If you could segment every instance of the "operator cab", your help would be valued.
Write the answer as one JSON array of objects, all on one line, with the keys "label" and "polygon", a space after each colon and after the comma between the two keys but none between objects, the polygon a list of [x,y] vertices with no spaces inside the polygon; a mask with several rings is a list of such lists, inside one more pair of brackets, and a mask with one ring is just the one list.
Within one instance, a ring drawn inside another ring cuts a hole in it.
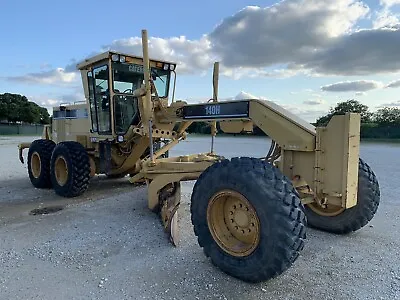
[{"label": "operator cab", "polygon": [[[116,52],[108,51],[91,58],[77,65],[81,73],[86,98],[89,104],[89,113],[92,127],[90,131],[94,134],[110,136],[124,135],[128,130],[131,125],[137,126],[140,120],[138,98],[133,96],[133,92],[144,84],[144,75],[143,58]],[[150,59],[150,73],[156,89],[157,95],[160,99],[168,99],[171,77],[171,73],[175,73],[176,64],[175,63]],[[151,97],[157,97],[154,90]]]}]

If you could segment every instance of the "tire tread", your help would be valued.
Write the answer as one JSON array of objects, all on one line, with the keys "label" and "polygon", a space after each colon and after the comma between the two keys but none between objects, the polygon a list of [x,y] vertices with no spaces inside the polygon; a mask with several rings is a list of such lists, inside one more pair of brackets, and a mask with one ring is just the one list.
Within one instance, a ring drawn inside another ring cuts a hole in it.
[{"label": "tire tread", "polygon": [[[272,278],[283,272],[292,265],[303,248],[306,237],[306,218],[297,192],[293,187],[290,181],[275,167],[259,159],[246,157],[238,157],[213,164],[200,175],[193,189],[191,208],[191,218],[198,241],[206,256],[211,257],[211,261],[229,275],[251,282],[258,282]],[[244,259],[234,259],[221,250],[214,241],[210,240],[211,235],[208,228],[202,207],[207,204],[203,195],[207,195],[210,190],[217,190],[223,187],[227,184],[236,187],[238,192],[245,193],[255,200],[255,195],[262,195],[266,197],[265,201],[255,201],[257,205],[264,206],[266,210],[260,210],[259,218],[261,223],[267,219],[273,219],[275,223],[268,222],[273,228],[269,230],[261,228],[260,248],[267,249],[262,252],[257,250]],[[268,244],[268,236],[265,232],[272,235],[276,244],[272,245]],[[249,187],[257,185],[259,190],[257,194]],[[264,212],[268,210],[268,215]]]}]

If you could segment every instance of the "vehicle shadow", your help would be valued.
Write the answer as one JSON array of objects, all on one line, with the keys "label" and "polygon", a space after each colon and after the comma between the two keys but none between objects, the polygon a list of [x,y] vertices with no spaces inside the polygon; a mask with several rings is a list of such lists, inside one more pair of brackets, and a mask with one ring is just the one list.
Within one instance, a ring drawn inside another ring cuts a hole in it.
[{"label": "vehicle shadow", "polygon": [[86,192],[78,197],[70,198],[65,198],[57,195],[53,189],[38,189],[33,186],[28,178],[14,178],[0,181],[0,220],[3,221],[12,219],[19,216],[28,215],[32,210],[45,207],[60,206],[64,208],[68,206],[75,205],[81,203],[96,201],[112,196],[129,192],[144,186],[131,184],[128,180],[129,177],[118,179],[110,179],[105,176],[100,175],[91,178],[90,184]]}]

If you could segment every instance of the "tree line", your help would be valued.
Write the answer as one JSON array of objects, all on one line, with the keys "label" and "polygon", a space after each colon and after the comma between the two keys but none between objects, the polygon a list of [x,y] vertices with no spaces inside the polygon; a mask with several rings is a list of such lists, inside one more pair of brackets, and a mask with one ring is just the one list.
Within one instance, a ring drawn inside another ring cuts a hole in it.
[{"label": "tree line", "polygon": [[[335,107],[330,108],[327,114],[317,119],[315,123],[311,123],[315,126],[325,126],[334,115],[341,115],[349,112],[360,113],[361,117],[361,138],[377,138],[400,139],[400,108],[396,107],[384,107],[380,108],[374,112],[370,111],[368,106],[352,99],[346,101],[337,103]],[[20,122],[34,124],[49,124],[51,119],[47,109],[36,104],[23,95],[8,93],[0,94],[0,122],[7,122],[11,123]],[[187,129],[188,133],[211,134],[211,128],[209,122],[195,122]],[[252,135],[265,135],[263,131],[254,125]],[[217,131],[221,131],[217,122]]]},{"label": "tree line", "polygon": [[[373,138],[400,139],[400,108],[394,107],[383,107],[374,112],[370,111],[368,106],[361,103],[356,100],[353,99],[338,103],[335,107],[331,108],[327,114],[318,118],[312,125],[317,126],[326,126],[330,120],[335,115],[342,115],[349,112],[360,113],[361,117],[361,125],[360,132],[361,138]],[[209,134],[211,130],[210,124],[206,122],[198,122],[193,124],[186,130],[190,133]],[[264,135],[266,134],[255,125],[252,135]],[[221,132],[217,127],[218,131]]]},{"label": "tree line", "polygon": [[338,103],[335,107],[330,109],[327,115],[318,118],[314,125],[319,126],[325,126],[334,115],[342,115],[348,112],[360,113],[361,119],[361,125],[360,132],[361,138],[366,138],[377,139],[381,138],[390,139],[400,139],[400,108],[396,107],[382,107],[374,112],[370,111],[368,106],[361,103],[353,99]]},{"label": "tree line", "polygon": [[9,93],[0,94],[0,122],[6,122],[11,123],[20,122],[32,124],[46,124],[50,123],[50,116],[46,108],[42,107],[31,101],[29,101],[27,97],[22,95]]}]

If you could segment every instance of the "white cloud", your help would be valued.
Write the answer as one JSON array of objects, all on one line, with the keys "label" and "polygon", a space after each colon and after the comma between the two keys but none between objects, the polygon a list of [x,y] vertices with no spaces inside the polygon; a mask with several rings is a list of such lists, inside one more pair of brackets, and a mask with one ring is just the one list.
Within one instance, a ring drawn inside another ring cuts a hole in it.
[{"label": "white cloud", "polygon": [[400,0],[380,0],[380,4],[386,7],[388,7],[398,4],[400,4]]},{"label": "white cloud", "polygon": [[357,22],[368,18],[369,8],[361,2],[350,0],[326,1],[286,0],[267,8],[248,7],[223,20],[209,35],[213,51],[218,55],[224,65],[228,68],[253,68],[261,70],[278,64],[287,66],[285,72],[293,71],[292,75],[300,73],[316,76],[333,75],[367,75],[381,73],[390,73],[400,70],[400,32],[395,16],[388,13],[375,22],[376,26],[389,25],[393,28],[357,29]]},{"label": "white cloud", "polygon": [[400,107],[400,100],[398,101],[387,103],[382,104],[378,106],[378,108],[387,107]]},{"label": "white cloud", "polygon": [[[200,70],[205,70],[211,67],[213,60],[211,51],[210,41],[204,36],[198,40],[190,40],[183,36],[165,39],[154,37],[149,37],[149,54],[151,58],[174,61],[180,64],[176,72],[189,73],[196,73]],[[115,40],[110,44],[103,47],[103,50],[113,50],[128,53],[139,56],[142,56],[142,46],[141,37],[132,37],[130,38]]]},{"label": "white cloud", "polygon": [[374,29],[379,28],[390,27],[394,27],[400,23],[400,22],[397,15],[393,14],[388,8],[385,8],[380,11],[376,12],[376,17],[373,21],[373,27]]},{"label": "white cloud", "polygon": [[303,104],[308,105],[320,105],[325,103],[326,102],[322,99],[310,99],[303,101]]},{"label": "white cloud", "polygon": [[260,68],[244,67],[238,67],[232,68],[221,65],[220,70],[220,74],[229,77],[233,79],[239,79],[244,77],[251,78],[260,78],[264,77],[271,78],[287,78],[292,77],[301,73],[307,73],[303,70],[298,70],[282,69],[265,70]]},{"label": "white cloud", "polygon": [[301,104],[297,105],[281,103],[281,102],[276,100],[272,100],[264,96],[256,96],[244,91],[240,91],[236,96],[225,99],[226,100],[239,100],[254,99],[265,100],[271,102],[278,105],[287,110],[292,114],[305,120],[309,122],[314,122],[317,118],[326,113],[326,111],[320,109],[316,109],[315,107],[317,103],[319,104],[326,103],[320,99],[316,99],[312,105],[311,109],[310,104],[306,105]]},{"label": "white cloud", "polygon": [[[301,74],[309,75],[315,69],[313,57],[323,50],[330,49],[340,38],[353,32],[355,24],[362,18],[367,16],[369,9],[364,3],[353,0],[340,0],[334,1],[322,0],[284,0],[274,5],[264,8],[253,6],[246,7],[235,14],[222,20],[211,32],[198,39],[190,40],[183,36],[166,38],[149,37],[149,49],[151,57],[174,61],[178,62],[177,73],[194,73],[201,74],[211,69],[213,61],[217,60],[221,61],[221,74],[236,79],[244,77],[264,77],[285,78]],[[116,40],[107,45],[103,46],[102,50],[116,50],[142,56],[141,38],[137,36]]]},{"label": "white cloud", "polygon": [[234,15],[223,20],[209,35],[214,50],[223,60],[225,65],[232,67],[246,66],[251,67],[267,66],[282,63],[298,62],[309,55],[316,47],[327,46],[332,38],[338,37],[351,30],[356,21],[367,14],[368,8],[361,3],[350,0],[327,1],[313,0],[302,0],[294,1],[286,0],[266,8],[254,7],[246,7]]},{"label": "white cloud", "polygon": [[72,103],[76,102],[85,101],[86,100],[83,93],[71,93],[73,94],[68,94],[62,95],[60,96],[60,100],[65,103]]},{"label": "white cloud", "polygon": [[253,99],[266,100],[268,99],[264,97],[256,96],[247,92],[243,91],[241,91],[234,97],[233,98],[234,100],[238,100]]},{"label": "white cloud", "polygon": [[322,91],[335,92],[351,92],[349,91],[363,92],[375,89],[377,89],[383,86],[382,83],[376,81],[366,80],[361,80],[357,81],[348,81],[340,82],[320,87]]},{"label": "white cloud", "polygon": [[51,116],[53,112],[53,107],[57,106],[58,105],[62,102],[60,99],[54,98],[51,97],[51,98],[44,96],[40,95],[36,95],[32,96],[33,95],[27,95],[28,100],[34,102],[40,106],[46,108]]},{"label": "white cloud", "polygon": [[368,93],[364,92],[356,92],[355,95],[358,96],[364,96]]},{"label": "white cloud", "polygon": [[[311,89],[303,89],[303,90],[295,92],[290,92],[290,94],[294,95],[304,93],[311,93],[314,91]],[[313,96],[319,97],[321,95],[317,94],[313,94]]]},{"label": "white cloud", "polygon": [[400,80],[395,80],[397,81],[393,81],[386,86],[388,88],[396,88],[400,87]]},{"label": "white cloud", "polygon": [[76,81],[78,77],[76,72],[67,72],[62,68],[58,68],[51,70],[42,72],[34,73],[29,73],[25,75],[8,77],[6,79],[10,81],[13,81],[25,83],[53,84],[59,84],[72,83]]},{"label": "white cloud", "polygon": [[[184,36],[175,36],[164,38],[150,36],[149,41],[150,57],[174,61],[178,63],[177,73],[202,74],[211,70],[213,61],[221,61],[221,74],[236,79],[244,77],[257,78],[263,77],[284,78],[295,76],[300,74],[310,76],[341,75],[346,76],[391,73],[400,71],[400,26],[397,16],[388,9],[400,0],[382,0],[383,8],[379,11],[372,12],[364,2],[356,0],[284,0],[267,7],[248,6],[221,21],[212,31],[196,39],[189,39]],[[64,68],[54,69],[46,72],[30,74],[10,78],[18,81],[53,84],[60,82],[70,82],[79,77],[75,70],[76,61],[74,60]],[[115,40],[99,48],[99,51],[116,50],[142,56],[141,37],[134,36]],[[359,28],[361,21],[370,19],[374,16],[372,28]]]},{"label": "white cloud", "polygon": [[400,52],[396,50],[400,47],[400,30],[395,28],[389,29],[375,29],[361,30],[351,34],[339,38],[328,48],[317,51],[313,57],[310,57],[309,61],[302,66],[311,69],[315,72],[320,74],[349,75],[367,75],[385,73],[392,73],[400,70]]}]

